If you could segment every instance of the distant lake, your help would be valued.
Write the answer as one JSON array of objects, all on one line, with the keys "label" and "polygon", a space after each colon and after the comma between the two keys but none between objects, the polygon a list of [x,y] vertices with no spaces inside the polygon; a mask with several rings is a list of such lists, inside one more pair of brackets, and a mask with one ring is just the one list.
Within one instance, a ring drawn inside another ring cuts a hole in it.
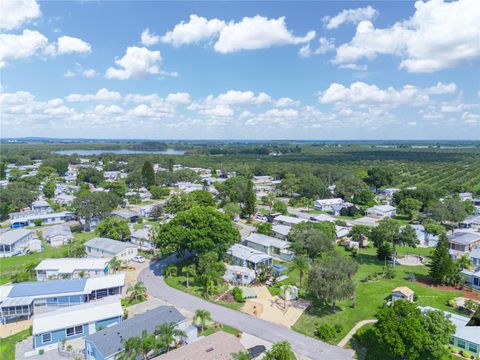
[{"label": "distant lake", "polygon": [[184,155],[186,151],[182,150],[176,150],[172,149],[162,150],[134,150],[121,149],[117,150],[65,150],[53,151],[53,153],[64,155],[72,155],[76,154],[81,156],[85,156],[105,154],[125,154],[129,155],[134,154],[153,154],[176,155]]}]

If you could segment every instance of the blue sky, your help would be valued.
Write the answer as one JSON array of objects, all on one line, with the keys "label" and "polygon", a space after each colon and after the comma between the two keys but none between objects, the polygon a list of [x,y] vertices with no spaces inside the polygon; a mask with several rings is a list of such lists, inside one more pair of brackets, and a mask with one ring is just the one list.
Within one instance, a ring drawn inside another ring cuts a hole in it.
[{"label": "blue sky", "polygon": [[478,25],[480,7],[472,0],[416,2],[211,2],[65,1],[5,0],[0,3],[0,44],[2,137],[42,136],[57,137],[184,139],[480,139],[479,88],[480,29]]}]

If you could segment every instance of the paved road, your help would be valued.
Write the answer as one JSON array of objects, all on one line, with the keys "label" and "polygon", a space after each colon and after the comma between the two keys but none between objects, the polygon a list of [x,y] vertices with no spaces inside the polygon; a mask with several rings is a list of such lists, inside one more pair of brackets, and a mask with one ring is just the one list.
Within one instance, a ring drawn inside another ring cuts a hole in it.
[{"label": "paved road", "polygon": [[204,300],[172,288],[165,284],[162,274],[163,268],[172,262],[176,261],[174,256],[152,264],[141,272],[138,279],[146,285],[149,293],[153,296],[179,307],[193,312],[198,309],[206,309],[211,313],[213,320],[233,327],[267,341],[272,342],[287,340],[291,343],[294,351],[300,356],[304,356],[313,359],[322,359],[335,360],[352,359],[353,355],[353,351],[333,346],[303,335],[286,328],[254,317]]}]

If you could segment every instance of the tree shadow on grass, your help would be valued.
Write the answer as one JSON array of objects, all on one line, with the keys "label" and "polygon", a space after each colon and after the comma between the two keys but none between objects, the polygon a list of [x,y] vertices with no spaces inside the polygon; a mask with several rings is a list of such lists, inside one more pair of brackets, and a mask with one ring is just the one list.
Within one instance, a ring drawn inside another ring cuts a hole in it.
[{"label": "tree shadow on grass", "polygon": [[325,302],[327,301],[316,299],[308,299],[311,301],[311,305],[305,310],[305,313],[311,316],[320,317],[321,317],[334,314],[343,311],[343,310],[342,306],[337,305],[335,311],[333,309],[332,304]]}]

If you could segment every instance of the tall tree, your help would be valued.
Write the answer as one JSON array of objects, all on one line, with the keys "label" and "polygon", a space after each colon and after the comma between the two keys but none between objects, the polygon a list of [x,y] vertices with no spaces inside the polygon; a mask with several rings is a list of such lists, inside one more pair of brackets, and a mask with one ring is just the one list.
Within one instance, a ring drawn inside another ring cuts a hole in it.
[{"label": "tall tree", "polygon": [[415,247],[418,241],[414,230],[411,226],[407,225],[404,229],[400,230],[400,225],[393,219],[379,221],[379,226],[374,228],[371,233],[371,237],[377,250],[377,256],[380,260],[384,260],[390,256],[396,257],[396,247],[400,245],[406,245]]},{"label": "tall tree", "polygon": [[143,282],[139,281],[138,281],[128,287],[127,290],[127,295],[128,293],[132,300],[133,299],[137,301],[142,301],[146,299],[147,295],[147,289]]},{"label": "tall tree", "polygon": [[152,185],[155,185],[155,174],[152,163],[149,161],[145,161],[142,168],[142,176],[144,184],[148,187]]},{"label": "tall tree", "polygon": [[96,234],[102,237],[109,238],[116,240],[123,241],[127,241],[131,234],[129,226],[127,221],[116,217],[108,217],[102,221],[98,224],[95,230]]},{"label": "tall tree", "polygon": [[389,169],[385,167],[376,167],[369,170],[368,171],[368,178],[366,179],[367,183],[377,188],[390,185],[393,183],[394,176],[392,171]]},{"label": "tall tree", "polygon": [[196,274],[196,268],[195,264],[191,264],[187,266],[185,266],[182,268],[182,272],[185,276],[186,274],[186,287],[189,288],[189,283],[190,277],[194,277]]},{"label": "tall tree", "polygon": [[414,220],[418,218],[422,204],[422,202],[418,200],[411,198],[404,198],[400,203],[398,206],[398,210],[402,213],[406,215],[411,219]]},{"label": "tall tree", "polygon": [[245,193],[245,198],[243,204],[242,213],[246,215],[250,216],[254,215],[255,211],[255,206],[256,198],[255,191],[253,187],[253,183],[250,179],[247,183],[247,187]]},{"label": "tall tree", "polygon": [[446,284],[451,283],[454,271],[454,264],[452,259],[449,253],[449,242],[447,237],[445,233],[439,235],[439,240],[435,249],[432,256],[432,259],[429,265],[430,268],[429,275],[433,282],[437,284]]},{"label": "tall tree", "polygon": [[160,227],[158,232],[155,236],[158,247],[162,249],[165,247],[176,250],[182,255],[187,251],[193,251],[198,256],[205,252],[212,251],[223,255],[230,246],[239,241],[240,237],[238,230],[232,223],[228,215],[222,213],[211,207],[194,207],[194,208],[178,213],[177,216],[168,223]]},{"label": "tall tree", "polygon": [[326,259],[322,259],[314,263],[309,273],[307,283],[307,289],[309,293],[319,299],[323,299],[332,303],[333,310],[335,310],[337,301],[344,299],[351,298],[355,292],[355,284],[352,278],[358,269],[358,264],[347,257],[337,254]]},{"label": "tall tree", "polygon": [[54,181],[52,180],[48,180],[45,184],[43,188],[43,193],[45,196],[46,197],[50,199],[51,198],[55,196],[56,185]]},{"label": "tall tree", "polygon": [[119,204],[119,198],[112,194],[104,192],[96,192],[92,193],[87,191],[82,193],[72,202],[72,207],[77,215],[78,216],[85,219],[85,224],[89,227],[91,220],[95,218],[102,219],[110,215],[111,211]]}]

